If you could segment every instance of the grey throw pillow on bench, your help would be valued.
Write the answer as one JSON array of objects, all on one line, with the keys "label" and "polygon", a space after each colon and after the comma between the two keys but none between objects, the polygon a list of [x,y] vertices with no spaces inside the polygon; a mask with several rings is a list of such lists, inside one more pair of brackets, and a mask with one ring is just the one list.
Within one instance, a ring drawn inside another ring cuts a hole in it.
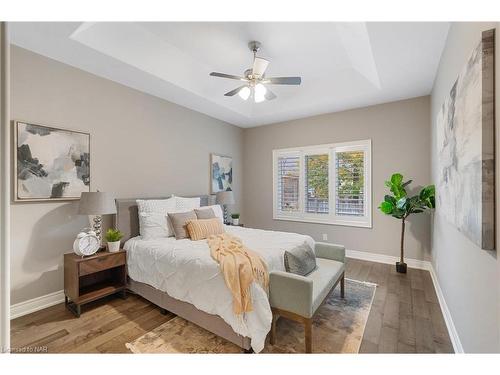
[{"label": "grey throw pillow on bench", "polygon": [[289,251],[285,251],[284,258],[284,262],[286,271],[292,273],[303,276],[306,276],[310,273],[315,270],[316,266],[316,257],[313,249],[305,242],[301,245],[297,246]]}]

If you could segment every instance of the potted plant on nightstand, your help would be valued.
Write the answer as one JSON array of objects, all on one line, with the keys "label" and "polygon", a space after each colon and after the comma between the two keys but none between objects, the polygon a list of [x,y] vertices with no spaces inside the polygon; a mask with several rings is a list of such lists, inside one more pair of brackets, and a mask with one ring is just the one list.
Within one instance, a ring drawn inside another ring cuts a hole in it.
[{"label": "potted plant on nightstand", "polygon": [[234,213],[232,214],[231,215],[232,221],[232,225],[237,226],[239,225],[239,221],[240,215],[239,213]]},{"label": "potted plant on nightstand", "polygon": [[435,208],[435,185],[429,185],[423,188],[418,195],[408,197],[407,193],[405,188],[413,181],[411,179],[403,183],[403,175],[396,173],[392,175],[390,180],[384,183],[390,190],[393,195],[385,195],[384,200],[378,208],[385,214],[401,220],[402,225],[401,236],[401,246],[400,261],[396,263],[396,270],[400,273],[406,273],[408,267],[404,261],[404,244],[405,222],[409,215],[417,213],[421,213],[429,209]]},{"label": "potted plant on nightstand", "polygon": [[106,238],[108,250],[110,252],[118,252],[120,249],[120,241],[123,236],[123,233],[116,229],[111,228],[107,230],[105,238]]}]

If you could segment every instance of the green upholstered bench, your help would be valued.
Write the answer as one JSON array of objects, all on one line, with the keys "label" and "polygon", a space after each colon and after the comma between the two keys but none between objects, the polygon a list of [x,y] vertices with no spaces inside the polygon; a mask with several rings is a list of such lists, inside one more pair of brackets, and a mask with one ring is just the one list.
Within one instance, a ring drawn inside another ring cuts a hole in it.
[{"label": "green upholstered bench", "polygon": [[276,336],[276,320],[281,316],[304,324],[306,353],[312,353],[312,317],[340,281],[341,297],[344,297],[345,246],[316,242],[315,249],[317,266],[315,270],[306,276],[302,276],[282,271],[271,271],[270,276],[269,288],[270,292],[269,298],[273,314],[271,333],[271,344],[275,344]]}]

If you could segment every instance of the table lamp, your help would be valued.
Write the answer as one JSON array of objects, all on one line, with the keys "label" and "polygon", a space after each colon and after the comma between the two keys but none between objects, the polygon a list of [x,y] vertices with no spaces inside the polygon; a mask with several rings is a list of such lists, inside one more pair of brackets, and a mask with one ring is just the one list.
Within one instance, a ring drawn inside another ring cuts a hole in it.
[{"label": "table lamp", "polygon": [[224,214],[224,224],[229,224],[229,219],[227,209],[227,205],[231,205],[235,203],[233,191],[223,191],[216,193],[216,203],[219,204],[223,206]]},{"label": "table lamp", "polygon": [[102,229],[102,215],[109,214],[116,214],[116,208],[114,196],[109,193],[96,191],[98,192],[82,192],[79,205],[78,213],[82,215],[89,215],[89,221],[101,244],[102,238],[101,227]]}]

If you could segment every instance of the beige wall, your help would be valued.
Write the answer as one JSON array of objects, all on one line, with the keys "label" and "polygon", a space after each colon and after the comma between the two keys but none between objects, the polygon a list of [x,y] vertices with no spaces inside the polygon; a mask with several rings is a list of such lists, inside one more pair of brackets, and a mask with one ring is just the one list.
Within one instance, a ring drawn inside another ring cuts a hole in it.
[{"label": "beige wall", "polygon": [[[190,195],[209,193],[209,154],[214,152],[233,156],[236,201],[241,197],[242,177],[242,130],[229,124],[112,82],[19,48],[12,47],[12,118],[91,133],[91,188],[114,193],[117,197],[162,196],[172,193]],[[12,239],[11,266],[12,272],[11,295],[13,304],[63,289],[62,253],[71,251],[74,238],[78,231],[87,225],[86,217],[76,215],[77,203],[16,203],[11,205],[12,221]]]},{"label": "beige wall", "polygon": [[[435,118],[443,100],[483,29],[499,26],[495,23],[456,23],[451,26],[431,96],[418,98],[244,130],[146,94],[128,88],[16,47],[12,47],[12,118],[90,132],[92,152],[92,188],[115,193],[117,197],[156,196],[173,193],[190,195],[209,193],[209,153],[216,152],[234,156],[235,190],[237,200],[243,208],[242,220],[247,226],[305,233],[320,241],[324,232],[331,242],[344,243],[348,249],[398,256],[400,226],[398,221],[380,214],[376,208],[385,193],[383,182],[395,170],[421,184],[437,181],[437,166],[436,129]],[[272,149],[372,138],[373,208],[373,225],[371,229],[278,221],[272,220]],[[470,352],[500,351],[500,262],[496,252],[482,251],[436,213],[432,221],[432,242],[429,232],[429,216],[423,215],[413,216],[407,229],[407,257],[432,260],[444,295],[465,351]],[[62,254],[70,251],[75,234],[87,224],[86,218],[76,215],[76,203],[17,203],[11,205],[12,217],[12,304],[63,289]],[[500,96],[497,89],[496,111],[498,120]],[[500,163],[497,163],[497,187],[500,178]],[[500,145],[500,131],[496,131],[497,149]],[[500,199],[497,188],[497,212],[500,212]],[[245,185],[243,195],[243,168]],[[497,58],[497,73],[500,63]]]},{"label": "beige wall", "polygon": [[[395,256],[399,255],[400,221],[382,214],[376,209],[386,193],[384,182],[394,172],[401,172],[405,177],[414,179],[416,185],[424,185],[430,183],[430,165],[429,96],[412,99],[347,111],[301,119],[268,126],[246,129],[244,133],[243,167],[245,172],[245,181],[243,202],[244,212],[241,219],[247,226],[308,234],[316,240],[322,240],[322,234],[327,234],[329,242],[344,244],[347,249]],[[372,139],[372,206],[373,228],[362,228],[272,220],[272,149],[368,139]],[[424,214],[411,217],[407,226],[406,255],[411,258],[420,259],[427,259],[430,245],[429,215]]]},{"label": "beige wall", "polygon": [[[432,259],[442,291],[465,352],[500,352],[500,264],[497,252],[483,250],[474,244],[441,216],[438,208],[433,220]],[[497,23],[453,23],[450,29],[435,81],[431,97],[432,145],[432,173],[433,181],[438,182],[438,149],[436,143],[436,118],[444,99],[449,93],[452,86],[481,36],[481,31],[497,27]],[[499,180],[500,171],[498,159],[500,142],[498,127],[500,109],[499,104],[500,96],[499,92],[500,62],[499,54],[500,48],[498,29],[496,43],[496,129],[497,185],[496,192],[497,212],[500,212]],[[497,250],[500,220],[497,219]]]}]

